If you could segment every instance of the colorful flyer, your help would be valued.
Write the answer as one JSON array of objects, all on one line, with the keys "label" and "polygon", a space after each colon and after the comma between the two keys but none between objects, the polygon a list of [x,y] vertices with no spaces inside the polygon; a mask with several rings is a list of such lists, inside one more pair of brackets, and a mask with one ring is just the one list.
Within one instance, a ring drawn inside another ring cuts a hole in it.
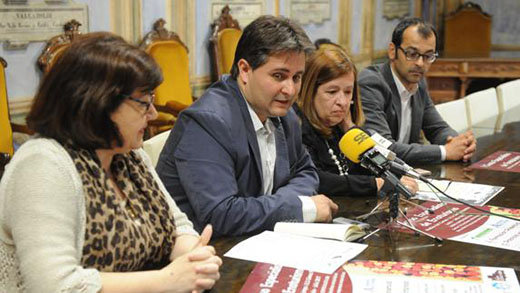
[{"label": "colorful flyer", "polygon": [[486,157],[480,161],[475,163],[470,166],[470,168],[491,170],[498,171],[513,172],[520,173],[520,152],[498,151]]},{"label": "colorful flyer", "polygon": [[489,267],[403,262],[381,261],[372,261],[350,261],[331,275],[284,267],[270,264],[258,263],[247,279],[240,292],[260,292],[264,293],[271,292],[343,292],[347,293],[408,292],[424,293],[429,292],[442,292],[446,293],[467,292],[507,293],[520,292],[520,287],[514,270],[510,268]]},{"label": "colorful flyer", "polygon": [[[410,223],[417,229],[432,235],[445,239],[494,247],[517,251],[520,251],[520,222],[514,220],[488,214],[471,208],[461,204],[430,202],[424,202],[421,206],[407,211],[407,216]],[[482,206],[481,209],[506,216],[520,219],[520,210],[516,209],[488,206]],[[402,232],[413,233],[413,231],[394,222],[388,227]],[[397,218],[397,222],[409,223],[401,216]],[[428,209],[434,212],[429,214]]]},{"label": "colorful flyer", "polygon": [[484,292],[489,293],[500,292],[505,293],[520,292],[520,287],[514,270],[510,268],[486,267],[474,266],[403,262],[375,261],[354,261],[346,264],[344,268],[348,273],[353,284],[353,292],[373,293],[382,292],[408,292],[421,293],[440,292],[449,293],[472,292]]}]

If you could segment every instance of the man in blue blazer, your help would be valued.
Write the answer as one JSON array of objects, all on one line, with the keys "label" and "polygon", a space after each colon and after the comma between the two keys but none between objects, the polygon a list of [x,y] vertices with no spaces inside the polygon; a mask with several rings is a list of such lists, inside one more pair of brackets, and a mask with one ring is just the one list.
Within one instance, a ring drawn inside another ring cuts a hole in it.
[{"label": "man in blue blazer", "polygon": [[[394,30],[388,49],[389,61],[383,64],[371,65],[360,73],[359,80],[360,91],[366,120],[365,127],[378,133],[386,139],[387,146],[406,162],[410,164],[424,164],[439,163],[445,160],[469,160],[476,150],[476,142],[471,130],[459,135],[445,122],[437,111],[428,93],[424,75],[437,57],[436,48],[436,32],[432,26],[417,18],[407,18],[400,22]],[[425,145],[420,143],[420,135],[421,129],[431,144]]]},{"label": "man in blue blazer", "polygon": [[324,195],[315,195],[318,185],[318,177],[310,156],[302,145],[300,126],[297,117],[290,107],[298,95],[305,64],[306,54],[312,50],[312,44],[302,29],[291,21],[280,17],[264,16],[257,19],[245,28],[237,46],[231,76],[225,76],[210,87],[200,99],[180,114],[160,156],[157,170],[166,187],[179,206],[193,222],[196,229],[201,231],[206,224],[212,224],[214,235],[235,235],[254,233],[273,228],[275,223],[281,221],[329,222],[337,209],[337,205]]}]

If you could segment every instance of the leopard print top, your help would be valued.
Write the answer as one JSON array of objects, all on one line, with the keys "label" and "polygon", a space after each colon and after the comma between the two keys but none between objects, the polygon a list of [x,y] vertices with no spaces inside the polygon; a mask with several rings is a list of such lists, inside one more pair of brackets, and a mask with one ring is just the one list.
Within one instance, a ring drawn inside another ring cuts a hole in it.
[{"label": "leopard print top", "polygon": [[126,200],[117,195],[108,183],[108,179],[95,152],[66,145],[65,147],[72,158],[82,180],[86,206],[86,220],[85,239],[81,264],[87,268],[95,268],[101,271],[118,272],[135,271],[156,268],[167,262],[174,245],[176,232],[173,214],[170,209],[157,183],[138,154],[133,151],[127,154],[119,154],[114,156],[111,165],[111,171],[118,186],[125,195]]}]

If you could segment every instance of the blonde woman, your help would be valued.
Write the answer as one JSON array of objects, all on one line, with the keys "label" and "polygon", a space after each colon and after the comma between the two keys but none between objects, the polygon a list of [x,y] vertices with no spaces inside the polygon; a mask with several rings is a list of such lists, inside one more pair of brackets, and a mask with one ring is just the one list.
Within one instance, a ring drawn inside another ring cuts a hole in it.
[{"label": "blonde woman", "polygon": [[[306,64],[306,70],[302,79],[302,88],[295,109],[302,121],[302,130],[303,142],[307,148],[317,168],[320,181],[318,192],[331,196],[374,196],[382,189],[384,182],[382,178],[377,178],[361,167],[350,162],[339,150],[338,143],[345,132],[353,126],[362,126],[365,121],[357,84],[357,70],[345,51],[338,45],[330,43],[324,43],[311,55]],[[414,194],[417,189],[417,184],[414,179],[403,177],[402,181]]]}]

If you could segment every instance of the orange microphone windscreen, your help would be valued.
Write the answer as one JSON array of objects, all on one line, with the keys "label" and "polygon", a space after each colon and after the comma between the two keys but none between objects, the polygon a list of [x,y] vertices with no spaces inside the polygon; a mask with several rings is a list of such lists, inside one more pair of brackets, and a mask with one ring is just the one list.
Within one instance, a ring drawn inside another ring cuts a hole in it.
[{"label": "orange microphone windscreen", "polygon": [[374,141],[367,133],[362,130],[358,128],[352,128],[344,134],[339,143],[339,147],[342,153],[351,161],[355,163],[359,163],[362,155],[368,150],[372,149],[375,145]]}]

